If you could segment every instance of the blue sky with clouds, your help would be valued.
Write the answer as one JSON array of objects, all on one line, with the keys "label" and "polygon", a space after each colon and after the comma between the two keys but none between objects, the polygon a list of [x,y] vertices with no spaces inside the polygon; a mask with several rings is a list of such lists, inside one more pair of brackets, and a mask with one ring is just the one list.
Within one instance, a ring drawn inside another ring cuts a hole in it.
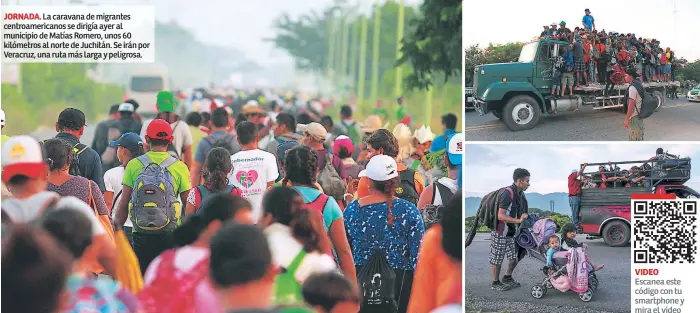
[{"label": "blue sky with clouds", "polygon": [[[492,191],[512,183],[512,176],[513,170],[519,167],[528,169],[531,174],[531,186],[528,192],[536,192],[544,194],[555,192],[568,192],[567,178],[573,169],[578,169],[581,163],[599,163],[613,161],[627,161],[646,160],[653,156],[657,148],[661,147],[672,154],[693,158],[692,165],[692,176],[688,184],[693,189],[700,191],[700,144],[629,143],[621,142],[608,144],[467,144],[466,148],[465,185],[466,196],[483,196]],[[620,166],[627,169],[629,166]]]},{"label": "blue sky with clouds", "polygon": [[670,46],[678,55],[692,61],[700,58],[700,45],[697,40],[700,32],[700,6],[698,0],[611,0],[564,1],[536,0],[521,1],[517,0],[502,0],[500,1],[469,1],[469,5],[465,5],[464,14],[463,42],[468,46],[475,44],[501,43],[516,41],[528,41],[539,35],[545,25],[564,20],[571,29],[582,26],[581,22],[585,9],[589,8],[596,21],[596,29],[613,30],[624,33],[635,33],[638,37],[659,39],[663,47]]}]

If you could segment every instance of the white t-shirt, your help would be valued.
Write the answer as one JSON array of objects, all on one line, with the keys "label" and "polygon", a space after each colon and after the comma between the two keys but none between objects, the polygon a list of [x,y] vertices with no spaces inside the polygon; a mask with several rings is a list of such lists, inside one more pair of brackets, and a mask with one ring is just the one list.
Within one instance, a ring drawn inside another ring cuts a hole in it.
[{"label": "white t-shirt", "polygon": [[[638,112],[642,110],[641,109],[642,99],[638,92],[634,86],[630,85],[629,89],[629,93],[628,97],[631,99],[635,99],[636,103],[635,104],[637,108],[637,109],[633,111],[630,117],[630,119],[638,115]],[[628,105],[627,103],[624,105]]]},{"label": "white t-shirt", "polygon": [[[112,219],[114,219],[116,212],[116,208],[121,200],[121,196],[120,192],[122,191],[123,185],[122,185],[125,169],[123,166],[118,166],[120,167],[113,168],[107,171],[104,175],[104,179],[106,191],[113,192],[113,203],[107,203],[108,208],[112,211]],[[123,226],[130,227],[134,227],[130,219],[130,214]]]},{"label": "white t-shirt", "polygon": [[[193,140],[191,132],[189,127],[185,121],[180,120],[171,124],[173,131],[173,145],[178,152],[182,159],[184,147],[191,146],[193,145]],[[140,137],[145,140],[146,136],[146,131],[148,126],[153,119],[148,119],[150,120],[145,121],[142,127]]]},{"label": "white t-shirt", "polygon": [[73,196],[63,197],[54,192],[44,191],[25,199],[21,199],[13,198],[4,200],[0,205],[4,211],[14,223],[26,223],[36,219],[39,217],[40,210],[47,201],[52,197],[61,197],[56,204],[55,210],[68,209],[76,210],[85,214],[91,222],[92,226],[92,232],[93,236],[105,234],[105,231],[92,208],[88,204]]},{"label": "white t-shirt", "polygon": [[230,183],[241,189],[243,197],[251,203],[253,211],[253,217],[256,223],[262,215],[261,207],[263,195],[267,188],[267,183],[275,181],[279,175],[278,171],[276,158],[273,154],[256,148],[255,150],[241,151],[234,154],[231,158],[233,169],[228,178]]},{"label": "white t-shirt", "polygon": [[[289,266],[293,260],[301,251],[303,247],[292,235],[289,227],[278,223],[275,223],[265,228],[264,232],[268,241],[271,251],[273,264],[285,268]],[[301,285],[311,274],[333,271],[337,269],[335,262],[329,255],[313,252],[306,255],[300,264],[295,274],[296,279]]]}]

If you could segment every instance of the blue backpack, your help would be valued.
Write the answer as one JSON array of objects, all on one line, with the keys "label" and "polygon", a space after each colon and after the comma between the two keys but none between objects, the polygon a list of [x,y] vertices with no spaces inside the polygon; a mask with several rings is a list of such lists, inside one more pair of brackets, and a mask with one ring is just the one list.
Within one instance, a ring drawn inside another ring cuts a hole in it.
[{"label": "blue backpack", "polygon": [[130,201],[131,215],[133,226],[139,233],[160,233],[174,230],[177,226],[180,215],[175,206],[178,202],[173,177],[168,168],[178,160],[170,156],[159,165],[155,163],[146,155],[142,155],[136,159],[143,164],[143,168],[136,180]]}]

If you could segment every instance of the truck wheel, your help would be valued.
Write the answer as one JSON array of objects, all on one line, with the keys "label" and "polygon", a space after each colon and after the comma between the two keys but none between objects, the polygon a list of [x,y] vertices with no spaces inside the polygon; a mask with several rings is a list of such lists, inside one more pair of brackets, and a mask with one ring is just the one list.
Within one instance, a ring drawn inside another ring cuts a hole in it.
[{"label": "truck wheel", "polygon": [[538,123],[542,113],[536,100],[530,96],[523,95],[517,96],[510,99],[505,106],[502,113],[502,120],[510,130],[515,131],[527,130],[535,127]]},{"label": "truck wheel", "polygon": [[661,109],[661,107],[665,105],[666,99],[666,97],[661,93],[663,92],[656,90],[658,91],[654,91],[652,94],[657,100],[658,105],[656,110],[654,111],[657,112]]},{"label": "truck wheel", "polygon": [[617,221],[612,221],[605,226],[602,233],[602,236],[606,244],[612,247],[619,247],[627,245],[630,241],[631,237],[631,230],[629,224],[619,220],[615,220]]}]

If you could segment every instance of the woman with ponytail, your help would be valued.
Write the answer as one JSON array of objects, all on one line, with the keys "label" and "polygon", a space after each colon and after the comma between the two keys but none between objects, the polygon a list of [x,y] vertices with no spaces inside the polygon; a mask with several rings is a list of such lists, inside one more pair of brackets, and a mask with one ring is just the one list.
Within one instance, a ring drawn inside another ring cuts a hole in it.
[{"label": "woman with ponytail", "polygon": [[215,193],[224,193],[239,197],[242,196],[241,190],[230,184],[228,177],[232,170],[231,155],[225,148],[218,147],[210,150],[206,157],[203,172],[204,184],[191,189],[188,196],[185,211],[186,216],[194,214],[199,208],[203,201]]},{"label": "woman with ponytail", "polygon": [[396,161],[392,157],[385,155],[376,155],[371,158],[366,167],[359,175],[368,179],[369,187],[369,195],[361,198],[350,203],[344,212],[348,237],[353,250],[353,257],[357,265],[357,272],[360,272],[377,248],[385,253],[389,264],[396,274],[396,280],[395,299],[398,304],[398,313],[406,313],[411,291],[413,276],[417,261],[418,253],[425,229],[421,215],[414,204],[406,200],[395,197],[395,191],[400,186],[398,169]]},{"label": "woman with ponytail", "polygon": [[324,228],[320,212],[304,209],[304,202],[298,192],[291,188],[285,187],[274,187],[267,192],[263,199],[263,205],[264,215],[261,221],[269,244],[274,264],[292,275],[301,286],[308,276],[315,273],[331,271],[336,270],[336,264],[332,257],[328,255],[331,251],[330,241]]},{"label": "woman with ponytail", "polygon": [[144,276],[145,289],[138,295],[145,312],[152,312],[223,313],[216,297],[207,280],[208,274],[209,246],[210,240],[223,224],[230,221],[245,224],[252,224],[252,211],[250,203],[242,197],[220,193],[211,195],[208,199],[204,201],[198,211],[186,218],[182,225],[177,228],[173,233],[174,240],[178,248],[166,251],[151,262]]},{"label": "woman with ponytail", "polygon": [[323,226],[330,239],[333,251],[334,251],[341,269],[345,276],[350,277],[356,277],[355,266],[347,239],[342,211],[336,200],[332,196],[328,196],[316,188],[317,166],[317,154],[310,147],[299,145],[289,150],[285,155],[284,167],[285,177],[282,182],[282,186],[290,186],[301,198],[305,208],[321,212],[323,219]]}]

